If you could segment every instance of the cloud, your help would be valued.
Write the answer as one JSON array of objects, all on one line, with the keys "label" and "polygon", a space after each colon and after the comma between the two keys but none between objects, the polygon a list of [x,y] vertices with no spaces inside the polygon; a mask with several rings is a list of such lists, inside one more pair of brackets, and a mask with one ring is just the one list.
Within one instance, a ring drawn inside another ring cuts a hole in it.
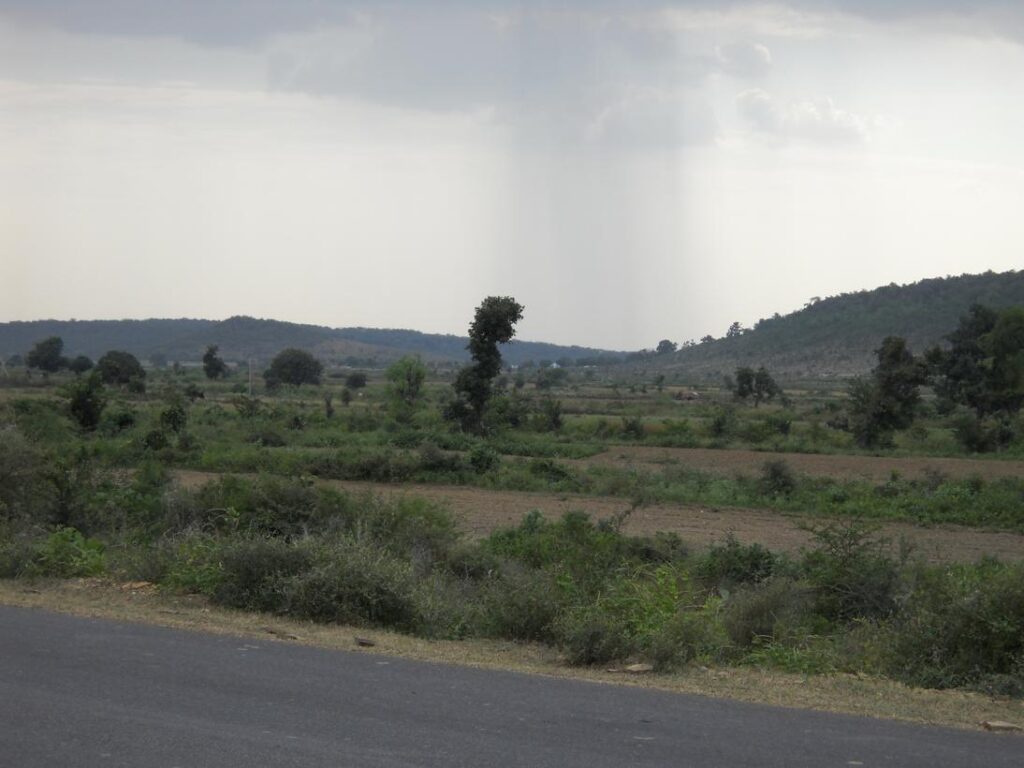
[{"label": "cloud", "polygon": [[718,125],[710,104],[698,94],[691,92],[675,92],[652,88],[641,88],[628,91],[601,112],[588,128],[588,137],[591,141],[626,146],[667,147],[707,143],[717,135]]},{"label": "cloud", "polygon": [[835,143],[858,144],[867,141],[870,121],[861,116],[838,107],[829,99],[794,101],[780,104],[766,91],[756,88],[741,92],[736,98],[737,109],[741,117],[756,131],[777,141],[801,141],[813,143]]},{"label": "cloud", "polygon": [[741,41],[722,45],[716,46],[715,55],[717,65],[725,72],[742,77],[757,77],[762,75],[770,69],[772,64],[772,56],[770,50],[764,44],[746,41]]}]

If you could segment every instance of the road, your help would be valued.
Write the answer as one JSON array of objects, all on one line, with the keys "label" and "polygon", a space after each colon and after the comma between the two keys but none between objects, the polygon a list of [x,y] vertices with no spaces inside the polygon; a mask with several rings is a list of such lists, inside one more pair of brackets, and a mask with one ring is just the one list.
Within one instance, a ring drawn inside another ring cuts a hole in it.
[{"label": "road", "polygon": [[58,767],[209,768],[309,766],[454,768],[460,766],[545,768],[659,766],[826,768],[830,766],[1020,767],[1024,762],[1024,737],[936,728],[723,701],[657,691],[425,663],[358,652],[350,653],[67,616],[28,609],[0,607],[0,765],[12,768]]}]

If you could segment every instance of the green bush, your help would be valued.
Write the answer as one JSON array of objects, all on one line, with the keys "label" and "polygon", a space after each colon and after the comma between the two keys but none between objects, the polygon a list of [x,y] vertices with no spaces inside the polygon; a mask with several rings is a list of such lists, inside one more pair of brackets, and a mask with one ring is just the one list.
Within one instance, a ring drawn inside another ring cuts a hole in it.
[{"label": "green bush", "polygon": [[934,687],[972,686],[996,692],[1012,693],[1024,690],[1024,563],[1005,565],[989,560],[974,567],[918,568],[913,589],[895,622],[890,673],[912,684]]},{"label": "green bush", "polygon": [[558,623],[557,632],[559,644],[569,664],[576,666],[587,666],[607,663],[627,658],[638,651],[638,645],[622,617],[609,614],[591,606],[585,606],[564,615]]},{"label": "green bush", "polygon": [[196,530],[189,530],[162,543],[163,552],[167,562],[167,569],[162,584],[174,590],[211,595],[216,591],[223,577],[223,565],[222,560],[223,542],[216,536]]},{"label": "green bush", "polygon": [[751,583],[761,582],[772,576],[778,562],[777,556],[758,543],[747,545],[740,543],[733,533],[729,533],[723,544],[713,544],[703,556],[697,561],[695,570],[698,576],[708,585]]},{"label": "green bush", "polygon": [[763,464],[759,482],[759,489],[763,495],[771,497],[781,496],[787,497],[793,494],[797,487],[797,480],[788,463],[783,460],[770,460]]},{"label": "green bush", "polygon": [[514,563],[506,563],[499,571],[482,583],[479,594],[480,614],[477,619],[477,631],[485,636],[539,642],[552,642],[555,638],[555,622],[567,603],[564,593],[553,576],[545,571],[526,568]]},{"label": "green bush", "polygon": [[102,575],[106,567],[103,544],[98,540],[86,538],[76,529],[62,526],[49,535],[36,550],[28,569],[28,575],[64,578]]},{"label": "green bush", "polygon": [[775,640],[777,625],[791,622],[807,609],[810,601],[807,589],[787,578],[778,578],[737,592],[729,597],[724,606],[722,620],[724,629],[731,643],[742,648]]},{"label": "green bush", "polygon": [[899,585],[899,570],[897,564],[883,552],[887,542],[874,536],[875,530],[854,520],[810,529],[817,543],[815,549],[804,554],[802,566],[805,577],[816,592],[815,610],[831,621],[849,621],[855,619],[878,619],[890,616],[896,608],[896,596]]},{"label": "green bush", "polygon": [[222,604],[237,608],[255,611],[282,612],[287,606],[287,587],[288,581],[309,569],[313,560],[309,545],[293,543],[277,538],[257,538],[239,541],[225,547],[221,555],[222,572],[213,594],[213,599]]},{"label": "green bush", "polygon": [[500,466],[501,458],[499,454],[493,448],[486,444],[481,443],[473,446],[469,453],[468,459],[471,467],[478,474],[485,474],[495,470]]},{"label": "green bush", "polygon": [[402,631],[412,631],[416,625],[416,580],[410,565],[370,544],[340,539],[319,553],[312,567],[292,577],[285,585],[284,607],[289,615],[320,622],[380,626],[384,626]]}]

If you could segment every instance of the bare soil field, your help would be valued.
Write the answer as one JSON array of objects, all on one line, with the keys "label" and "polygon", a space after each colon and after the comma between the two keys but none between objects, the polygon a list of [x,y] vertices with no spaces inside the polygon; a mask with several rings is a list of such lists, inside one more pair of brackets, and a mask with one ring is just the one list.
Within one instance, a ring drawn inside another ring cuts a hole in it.
[{"label": "bare soil field", "polygon": [[[667,505],[651,505],[632,511],[622,529],[632,535],[649,535],[659,532],[675,532],[689,545],[699,550],[721,541],[731,532],[742,543],[759,543],[775,551],[794,553],[811,542],[813,536],[803,527],[809,524],[825,524],[825,518],[781,513],[768,510]],[[498,528],[515,525],[531,510],[537,509],[552,519],[570,511],[583,511],[597,521],[628,511],[629,503],[621,499],[578,495],[485,490],[471,487],[423,485],[392,485],[342,481],[324,481],[327,485],[349,491],[370,491],[384,495],[405,494],[431,499],[446,504],[458,517],[466,534],[473,538],[482,537]],[[889,539],[895,547],[902,538],[913,544],[915,552],[931,562],[971,562],[987,554],[1006,560],[1024,559],[1024,535],[1010,532],[987,531],[957,526],[921,527],[906,523],[883,523],[878,534]],[[184,487],[195,487],[216,478],[216,474],[183,470],[174,473],[177,482]]]},{"label": "bare soil field", "polygon": [[987,460],[937,457],[884,457],[853,455],[780,453],[745,450],[693,448],[669,448],[618,445],[592,457],[566,462],[583,466],[594,465],[654,468],[673,466],[726,474],[757,474],[767,460],[783,460],[799,473],[812,476],[823,476],[844,479],[888,480],[894,471],[904,478],[919,478],[935,471],[954,478],[978,476],[986,480],[1024,477],[1024,460]]}]

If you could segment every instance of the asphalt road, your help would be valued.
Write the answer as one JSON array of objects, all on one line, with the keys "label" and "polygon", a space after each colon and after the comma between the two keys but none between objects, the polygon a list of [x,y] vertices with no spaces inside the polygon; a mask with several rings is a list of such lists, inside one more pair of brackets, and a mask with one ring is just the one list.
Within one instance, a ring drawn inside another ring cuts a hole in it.
[{"label": "asphalt road", "polygon": [[5,768],[156,767],[382,766],[580,768],[659,766],[826,768],[830,766],[1021,767],[1024,763],[1024,737],[902,725],[890,722],[721,701],[662,692],[400,660],[364,653],[350,653],[72,617],[0,606],[0,765]]}]

